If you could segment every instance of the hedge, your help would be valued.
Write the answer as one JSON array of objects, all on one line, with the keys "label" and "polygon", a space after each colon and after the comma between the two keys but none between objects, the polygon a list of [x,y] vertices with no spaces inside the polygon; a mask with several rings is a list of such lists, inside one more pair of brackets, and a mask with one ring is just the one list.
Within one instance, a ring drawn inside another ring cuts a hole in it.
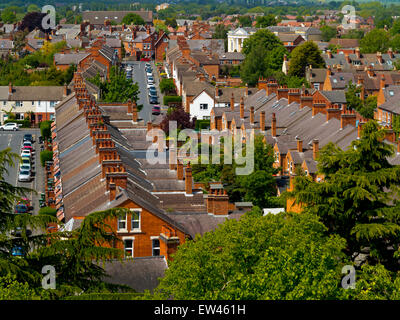
[{"label": "hedge", "polygon": [[88,294],[83,294],[76,296],[70,296],[65,298],[65,300],[141,300],[143,293],[92,293]]},{"label": "hedge", "polygon": [[196,120],[195,125],[195,130],[198,131],[204,129],[208,129],[210,126],[210,120],[202,119],[204,120]]},{"label": "hedge", "polygon": [[42,207],[41,209],[40,207],[38,214],[41,215],[49,215],[55,217],[56,217],[57,209],[49,207]]},{"label": "hedge", "polygon": [[164,96],[163,99],[163,103],[164,105],[168,105],[171,102],[182,102],[182,97],[180,96]]},{"label": "hedge", "polygon": [[4,121],[5,125],[7,123],[15,123],[23,125],[20,127],[25,128],[30,128],[31,126],[30,120],[28,119],[20,120],[8,119]]},{"label": "hedge", "polygon": [[53,159],[53,152],[48,150],[43,150],[45,151],[41,151],[40,156],[40,160],[43,167],[45,166],[45,162],[48,161],[52,161]]}]

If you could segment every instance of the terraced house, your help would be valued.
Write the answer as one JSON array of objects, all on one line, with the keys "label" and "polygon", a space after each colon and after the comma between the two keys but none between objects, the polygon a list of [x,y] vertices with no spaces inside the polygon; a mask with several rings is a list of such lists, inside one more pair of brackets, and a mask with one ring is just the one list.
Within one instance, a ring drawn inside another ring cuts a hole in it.
[{"label": "terraced house", "polygon": [[[181,158],[174,164],[153,164],[141,156],[151,142],[146,140],[146,134],[154,126],[150,123],[143,125],[138,121],[136,106],[130,103],[126,105],[98,105],[88,92],[80,74],[76,72],[74,80],[74,91],[57,106],[53,136],[55,190],[55,198],[58,218],[68,223],[71,228],[76,228],[89,213],[115,207],[129,208],[129,212],[126,217],[110,222],[121,241],[111,245],[125,250],[126,257],[145,257],[162,255],[168,259],[178,245],[186,239],[213,229],[227,219],[237,219],[252,206],[230,203],[228,196],[220,183],[211,185],[208,196],[203,193],[204,186],[193,181],[190,163],[184,164]],[[117,125],[123,125],[123,130],[118,129]]]}]

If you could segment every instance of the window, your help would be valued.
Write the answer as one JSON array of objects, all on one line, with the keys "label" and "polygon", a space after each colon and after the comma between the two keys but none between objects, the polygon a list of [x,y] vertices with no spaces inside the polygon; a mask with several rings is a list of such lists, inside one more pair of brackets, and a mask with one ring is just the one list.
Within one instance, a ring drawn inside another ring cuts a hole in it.
[{"label": "window", "polygon": [[140,230],[140,212],[141,211],[135,210],[133,211],[132,211],[131,228],[131,230]]},{"label": "window", "polygon": [[21,107],[22,105],[22,101],[16,101],[15,103],[16,107]]},{"label": "window", "polygon": [[157,238],[152,238],[152,255],[155,256],[159,256],[160,254],[160,240]]},{"label": "window", "polygon": [[318,90],[320,89],[320,84],[318,83],[314,83],[314,88]]},{"label": "window", "polygon": [[50,101],[50,107],[54,107],[56,103],[56,101]]},{"label": "window", "polygon": [[207,110],[208,108],[208,104],[200,104],[200,109],[203,110]]},{"label": "window", "polygon": [[32,101],[32,106],[34,106],[34,101]]},{"label": "window", "polygon": [[122,218],[118,218],[118,223],[117,230],[120,231],[125,231],[125,232],[127,231],[127,227],[126,222],[127,222],[127,218],[126,216]]},{"label": "window", "polygon": [[124,247],[125,257],[128,258],[132,258],[134,255],[133,245],[134,239],[132,238],[126,238],[128,239],[124,239]]}]

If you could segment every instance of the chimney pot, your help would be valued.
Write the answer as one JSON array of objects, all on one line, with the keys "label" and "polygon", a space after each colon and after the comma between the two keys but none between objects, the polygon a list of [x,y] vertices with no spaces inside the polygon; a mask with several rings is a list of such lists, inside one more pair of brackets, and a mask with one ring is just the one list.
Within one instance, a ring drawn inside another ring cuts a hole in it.
[{"label": "chimney pot", "polygon": [[313,159],[316,160],[317,160],[317,159],[319,155],[319,141],[318,139],[314,139],[313,142]]}]

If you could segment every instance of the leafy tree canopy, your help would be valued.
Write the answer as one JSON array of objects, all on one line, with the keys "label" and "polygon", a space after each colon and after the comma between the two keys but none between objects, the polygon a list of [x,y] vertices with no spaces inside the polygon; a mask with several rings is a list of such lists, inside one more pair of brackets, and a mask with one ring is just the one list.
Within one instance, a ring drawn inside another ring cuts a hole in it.
[{"label": "leafy tree canopy", "polygon": [[289,70],[288,74],[292,76],[304,77],[305,73],[305,68],[310,65],[314,68],[320,68],[325,66],[325,62],[321,55],[321,51],[318,48],[317,44],[312,41],[308,41],[298,46],[292,51],[290,61]]},{"label": "leafy tree canopy", "polygon": [[144,25],[145,23],[144,19],[140,16],[134,13],[129,13],[122,19],[122,23],[128,25]]}]

